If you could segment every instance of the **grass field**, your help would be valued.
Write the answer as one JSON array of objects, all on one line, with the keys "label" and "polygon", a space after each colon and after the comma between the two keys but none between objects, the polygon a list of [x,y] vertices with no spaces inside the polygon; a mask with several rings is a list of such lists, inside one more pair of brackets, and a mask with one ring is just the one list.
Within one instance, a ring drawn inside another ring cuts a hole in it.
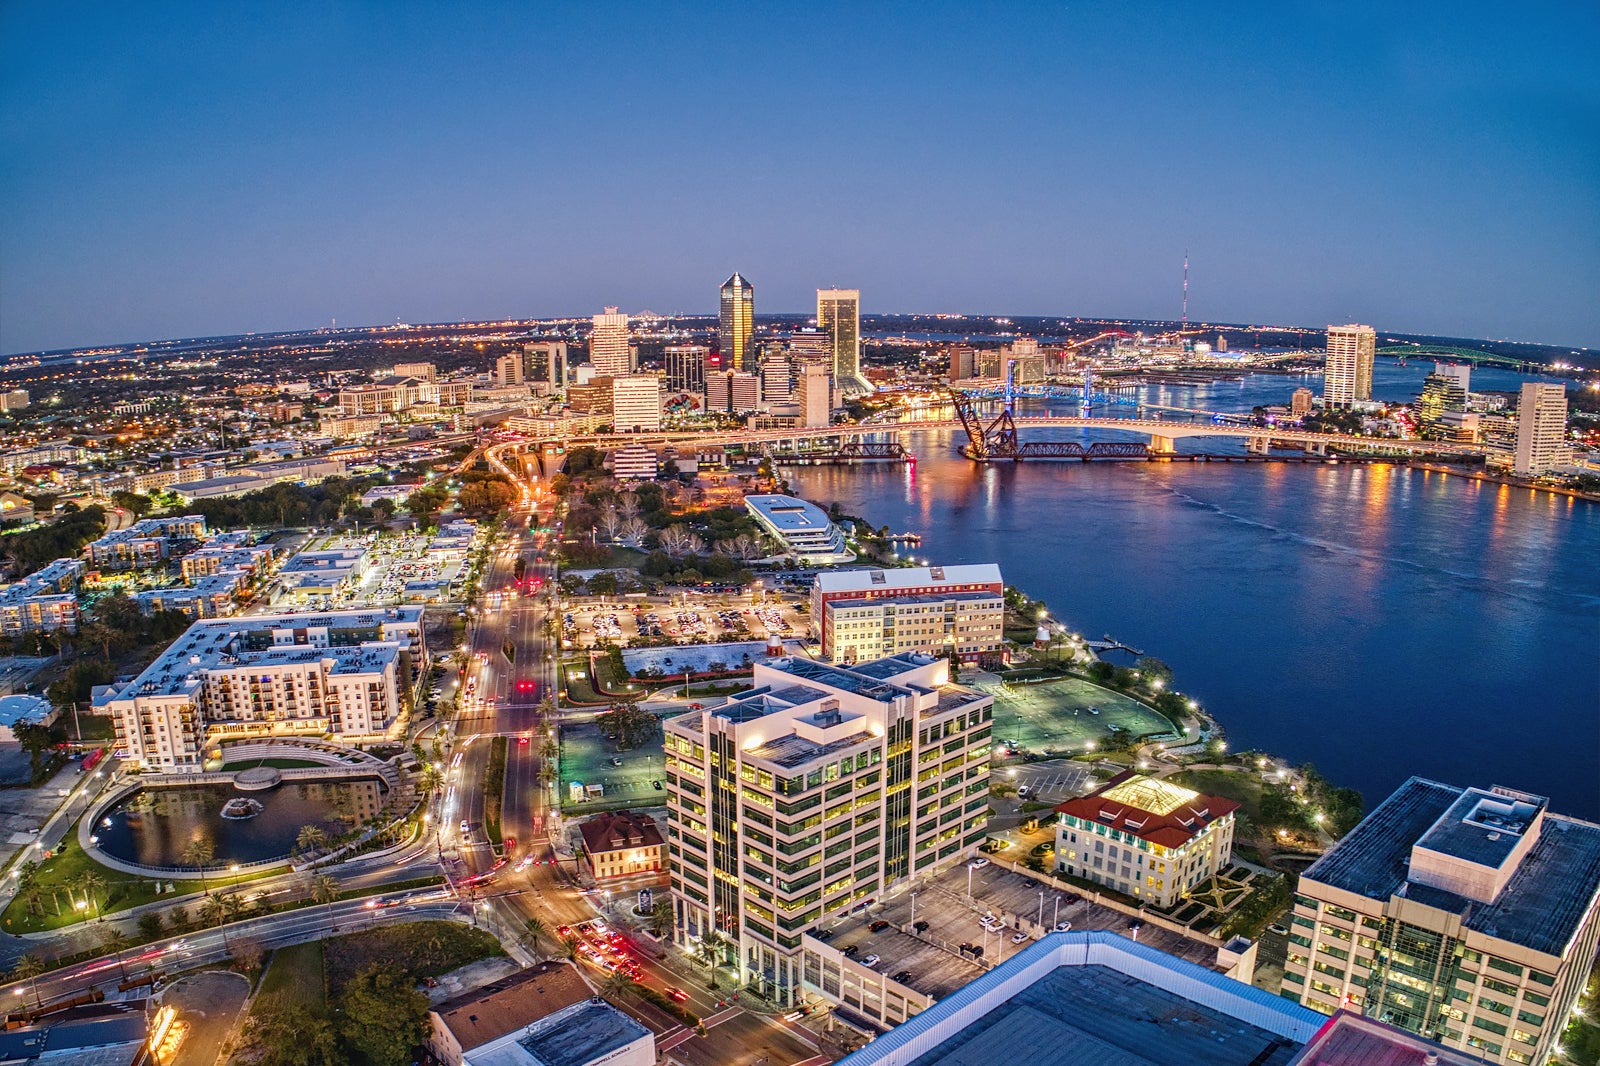
[{"label": "grass field", "polygon": [[438,976],[480,959],[505,955],[496,937],[486,931],[447,921],[420,921],[385,926],[324,941],[324,964],[329,995],[336,996],[352,978],[370,966],[378,964],[394,964],[414,980]]},{"label": "grass field", "polygon": [[1138,737],[1170,733],[1173,725],[1157,711],[1135,700],[1082,679],[1066,678],[1056,681],[1019,685],[985,683],[981,687],[995,695],[994,737],[998,740],[1016,741],[1024,751],[1062,754],[1084,750],[1089,741],[1100,743],[1117,732],[1112,726]]},{"label": "grass field", "polygon": [[325,1003],[326,996],[323,941],[313,941],[304,944],[294,945],[274,951],[270,965],[263,977],[258,995],[261,1002],[271,1000],[284,1006],[301,1006],[319,1010]]},{"label": "grass field", "polygon": [[1264,785],[1259,776],[1253,773],[1242,771],[1204,770],[1190,770],[1171,775],[1170,780],[1204,794],[1235,800],[1241,804],[1240,812],[1252,827],[1261,825],[1261,805]]},{"label": "grass field", "polygon": [[[653,786],[663,778],[663,747],[660,733],[644,747],[619,751],[615,741],[607,740],[593,723],[573,723],[560,725],[560,790],[561,810],[568,813],[660,805],[665,802],[665,792]],[[575,802],[571,799],[572,782],[604,785],[604,798]],[[621,766],[612,766],[612,758],[620,759]]]}]

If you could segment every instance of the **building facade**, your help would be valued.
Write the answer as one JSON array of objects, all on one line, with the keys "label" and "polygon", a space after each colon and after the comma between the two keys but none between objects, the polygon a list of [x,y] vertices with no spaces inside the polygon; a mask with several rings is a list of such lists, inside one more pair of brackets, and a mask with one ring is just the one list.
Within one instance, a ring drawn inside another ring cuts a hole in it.
[{"label": "building facade", "polygon": [[590,364],[594,375],[619,376],[632,374],[634,368],[629,339],[627,315],[619,312],[617,307],[607,306],[601,314],[594,315],[592,319],[593,328],[590,337]]},{"label": "building facade", "polygon": [[999,566],[993,564],[830,571],[817,574],[811,591],[811,616],[826,659],[866,659],[913,650],[942,655],[953,653],[970,662],[999,652],[1003,646],[1004,588]]},{"label": "building facade", "polygon": [[1375,355],[1376,337],[1373,327],[1357,324],[1340,326],[1329,325],[1327,332],[1326,360],[1323,398],[1325,405],[1332,407],[1349,407],[1358,402],[1371,401],[1372,374]]},{"label": "building facade", "polygon": [[525,382],[525,359],[521,353],[508,353],[497,358],[493,372],[494,383],[501,387],[522,386]]},{"label": "building facade", "polygon": [[822,428],[831,424],[833,386],[831,373],[826,366],[813,363],[800,365],[795,387],[795,398],[798,402],[800,425],[805,428]]},{"label": "building facade", "polygon": [[100,569],[135,569],[158,565],[169,557],[175,542],[202,540],[207,533],[204,516],[192,515],[141,519],[127,528],[107,533],[86,546],[86,555],[91,566]]},{"label": "building facade", "polygon": [[720,288],[719,341],[721,364],[724,368],[752,372],[757,369],[757,353],[752,343],[754,312],[753,286],[736,271]]},{"label": "building facade", "polygon": [[817,289],[817,323],[820,330],[828,335],[833,361],[832,369],[834,380],[841,389],[848,393],[865,393],[874,391],[860,370],[859,289]]},{"label": "building facade", "polygon": [[709,349],[705,345],[668,345],[663,349],[667,388],[670,392],[705,393]]},{"label": "building facade", "polygon": [[1293,903],[1290,943],[1281,993],[1327,1015],[1348,1008],[1498,1063],[1546,1063],[1587,980],[1600,934],[1600,825],[1553,814],[1545,798],[1502,787],[1469,789],[1412,777],[1301,876]]},{"label": "building facade", "polygon": [[627,882],[638,886],[665,882],[667,867],[665,842],[655,821],[646,815],[625,811],[598,814],[579,825],[590,875],[599,883]]},{"label": "building facade", "polygon": [[531,382],[544,381],[548,391],[553,393],[567,385],[568,346],[566,341],[549,340],[525,343],[523,347],[525,379]]},{"label": "building facade", "polygon": [[615,432],[657,431],[662,426],[662,378],[652,374],[635,374],[615,377],[612,382],[612,405],[613,425]]},{"label": "building facade", "polygon": [[1516,427],[1513,472],[1520,476],[1540,476],[1568,459],[1564,442],[1568,407],[1565,388],[1562,383],[1524,382],[1521,389]]},{"label": "building facade", "polygon": [[370,738],[383,735],[397,722],[405,705],[405,689],[413,671],[426,669],[421,607],[400,607],[381,610],[336,611],[317,614],[266,615],[197,622],[131,682],[98,690],[94,700],[97,711],[114,715],[118,747],[128,750],[126,764],[139,769],[170,772],[199,770],[207,744],[232,736],[325,733],[338,738]]},{"label": "building facade", "polygon": [[775,1004],[793,1007],[800,993],[803,934],[832,918],[926,872],[969,855],[986,837],[993,697],[949,683],[946,660],[902,655],[850,669],[796,658],[779,658],[755,664],[750,689],[716,708],[665,721],[668,845],[676,943],[689,949],[713,932],[724,938],[741,983],[756,983]]},{"label": "building facade", "polygon": [[86,570],[82,560],[64,558],[56,560],[42,569],[14,583],[0,587],[0,636],[14,637],[29,633],[76,632],[78,621],[77,583]]},{"label": "building facade", "polygon": [[846,544],[843,533],[820,508],[799,498],[776,494],[751,494],[744,497],[746,508],[762,529],[802,562],[821,565],[853,561],[855,557]]},{"label": "building facade", "polygon": [[1071,799],[1056,807],[1056,869],[1165,909],[1229,865],[1238,802],[1204,795],[1171,782],[1123,771],[1090,795]]}]

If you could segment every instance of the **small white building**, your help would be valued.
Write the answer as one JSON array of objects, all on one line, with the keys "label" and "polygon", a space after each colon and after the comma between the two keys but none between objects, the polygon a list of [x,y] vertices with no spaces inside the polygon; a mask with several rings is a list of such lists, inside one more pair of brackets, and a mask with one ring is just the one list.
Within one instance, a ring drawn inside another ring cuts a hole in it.
[{"label": "small white building", "polygon": [[27,694],[17,694],[0,697],[0,743],[13,743],[17,741],[15,730],[20,725],[48,725],[55,719],[56,711],[49,701],[41,697]]}]

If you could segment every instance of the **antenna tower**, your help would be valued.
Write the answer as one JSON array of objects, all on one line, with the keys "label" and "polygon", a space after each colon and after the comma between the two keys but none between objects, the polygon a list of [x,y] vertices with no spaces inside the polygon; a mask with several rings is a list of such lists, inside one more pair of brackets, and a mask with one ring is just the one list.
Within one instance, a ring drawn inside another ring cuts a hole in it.
[{"label": "antenna tower", "polygon": [[1188,286],[1188,271],[1189,265],[1187,253],[1185,252],[1183,267],[1182,302],[1182,325],[1185,330],[1188,326],[1187,304]]}]

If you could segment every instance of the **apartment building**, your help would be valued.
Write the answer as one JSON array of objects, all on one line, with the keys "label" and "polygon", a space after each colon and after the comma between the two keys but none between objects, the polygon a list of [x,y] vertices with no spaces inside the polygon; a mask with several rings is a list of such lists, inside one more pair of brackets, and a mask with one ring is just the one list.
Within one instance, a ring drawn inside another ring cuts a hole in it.
[{"label": "apartment building", "polygon": [[158,565],[170,557],[174,542],[202,540],[206,535],[206,522],[202,515],[142,519],[127,528],[107,533],[89,544],[85,549],[90,565],[98,569],[135,569]]},{"label": "apartment building", "polygon": [[1057,870],[1164,908],[1230,865],[1237,801],[1204,795],[1174,783],[1125,771],[1088,796],[1071,799],[1057,806],[1056,853]]},{"label": "apartment building", "polygon": [[232,736],[321,733],[349,739],[380,737],[398,720],[404,705],[404,690],[413,672],[427,667],[420,606],[305,614],[251,616],[197,622],[130,683],[98,689],[93,700],[98,711],[115,716],[118,747],[128,750],[127,764],[135,768],[170,772],[199,769],[206,744]]},{"label": "apartment building", "polygon": [[0,587],[0,636],[12,637],[35,632],[76,631],[78,618],[76,585],[86,569],[82,560],[62,558],[17,582]]},{"label": "apartment building", "polygon": [[834,661],[855,661],[912,651],[936,655],[955,654],[965,662],[999,654],[1003,646],[1004,588],[999,568],[996,564],[969,564],[965,565],[819,572],[812,585],[812,624],[819,627],[823,656]]},{"label": "apartment building", "polygon": [[1520,393],[1515,433],[1513,472],[1521,476],[1538,476],[1546,473],[1554,466],[1570,461],[1565,441],[1568,404],[1564,383],[1524,382]]},{"label": "apartment building", "polygon": [[1358,324],[1328,327],[1323,399],[1326,406],[1350,408],[1354,403],[1371,401],[1372,378],[1376,346],[1376,333],[1372,327]]},{"label": "apartment building", "polygon": [[1600,935],[1600,825],[1554,814],[1543,797],[1506,788],[1464,788],[1414,777],[1406,782],[1301,876],[1293,905],[1291,935],[1281,993],[1317,1011],[1355,1010],[1497,1063],[1544,1063],[1553,1051],[1587,979]]},{"label": "apartment building", "polygon": [[669,864],[674,901],[674,939],[689,949],[713,931],[723,936],[740,984],[753,983],[775,1003],[793,1007],[800,995],[803,935],[822,921],[866,905],[890,889],[971,854],[986,836],[993,697],[949,683],[949,663],[929,656],[900,655],[848,668],[788,656],[755,663],[750,688],[714,709],[687,714],[664,722]]}]

